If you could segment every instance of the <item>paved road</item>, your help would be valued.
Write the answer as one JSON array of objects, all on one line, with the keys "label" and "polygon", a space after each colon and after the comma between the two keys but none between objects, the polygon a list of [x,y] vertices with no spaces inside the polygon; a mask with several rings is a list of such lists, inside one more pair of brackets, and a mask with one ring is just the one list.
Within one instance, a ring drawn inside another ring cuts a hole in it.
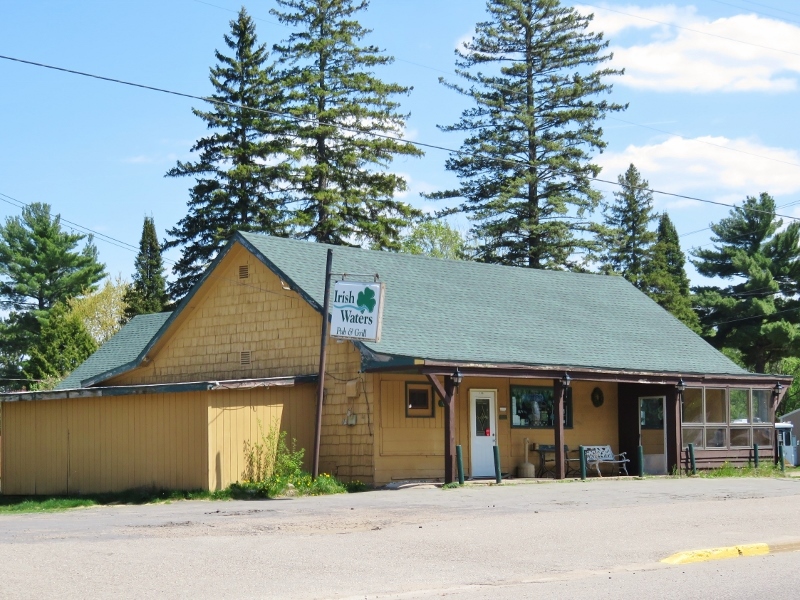
[{"label": "paved road", "polygon": [[181,598],[521,598],[746,598],[800,589],[800,552],[679,566],[667,566],[658,561],[676,551],[747,543],[800,541],[800,480],[734,479],[650,479],[472,487],[454,490],[420,488],[329,497],[246,502],[180,502],[168,505],[100,507],[55,514],[0,516],[0,598],[174,597]]}]

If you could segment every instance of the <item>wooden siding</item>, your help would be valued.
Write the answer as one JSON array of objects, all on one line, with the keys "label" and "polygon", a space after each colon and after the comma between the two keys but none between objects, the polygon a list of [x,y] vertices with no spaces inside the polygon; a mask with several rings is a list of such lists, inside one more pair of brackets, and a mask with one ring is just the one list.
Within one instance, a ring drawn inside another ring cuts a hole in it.
[{"label": "wooden siding", "polygon": [[186,393],[7,403],[3,404],[2,494],[7,495],[36,494],[71,494],[111,492],[137,488],[177,489],[201,489],[207,486],[207,440],[204,396],[200,393]]},{"label": "wooden siding", "polygon": [[[375,483],[386,483],[394,480],[438,478],[444,477],[444,434],[443,409],[436,405],[434,418],[406,418],[404,409],[406,381],[424,382],[424,378],[398,375],[376,375],[380,380],[377,420],[380,424],[379,438],[375,453]],[[471,463],[471,453],[469,397],[471,389],[497,390],[497,441],[500,451],[502,471],[516,475],[517,467],[524,462],[524,439],[528,438],[531,444],[554,444],[554,431],[550,429],[511,428],[510,385],[553,386],[552,380],[546,380],[468,377],[464,379],[455,399],[456,423],[456,443],[462,445],[465,472],[469,475]],[[573,428],[565,429],[565,442],[571,449],[583,445],[611,445],[616,452],[619,446],[617,388],[616,383],[600,382],[573,382]],[[597,409],[591,402],[591,391],[599,386],[604,394],[604,404]],[[538,466],[538,454],[531,452],[528,460]],[[508,419],[500,420],[500,415],[507,415]]]},{"label": "wooden siding", "polygon": [[[240,245],[236,245],[221,262],[160,342],[150,351],[148,364],[113,379],[103,385],[126,385],[316,374],[318,370],[321,317],[299,294],[286,289],[279,278]],[[328,347],[327,375],[320,457],[320,471],[334,474],[345,480],[358,479],[371,484],[373,480],[373,381],[370,375],[360,374],[360,354],[352,343],[331,340]],[[238,462],[222,465],[219,481],[236,481],[241,474]],[[348,397],[346,391],[347,381],[359,380],[356,397]],[[304,418],[313,431],[316,409],[313,403]],[[313,436],[302,442],[309,461],[313,450]],[[248,265],[249,278],[239,280],[239,266]],[[250,351],[250,365],[240,365],[241,352]],[[211,463],[210,483],[216,485],[215,466]],[[345,425],[348,412],[355,417],[355,425]],[[227,437],[244,442],[237,434],[231,432]]]},{"label": "wooden siding", "polygon": [[[264,377],[315,374],[318,368],[320,316],[299,294],[284,288],[279,278],[242,247],[237,244],[220,263],[149,354],[148,364],[110,380],[103,385],[124,385],[255,378]],[[249,278],[239,280],[239,266],[249,266]],[[241,365],[241,352],[250,352],[250,364]],[[339,350],[332,344],[332,352]]]},{"label": "wooden siding", "polygon": [[290,388],[259,388],[248,390],[215,391],[208,394],[208,487],[212,490],[220,490],[235,482],[242,480],[246,465],[244,449],[245,441],[255,444],[260,442],[263,435],[267,435],[274,424],[287,433],[287,446],[291,447],[292,439],[296,440],[297,448],[305,448],[305,468],[310,470],[314,428],[313,418],[315,401],[315,385],[302,385]]}]

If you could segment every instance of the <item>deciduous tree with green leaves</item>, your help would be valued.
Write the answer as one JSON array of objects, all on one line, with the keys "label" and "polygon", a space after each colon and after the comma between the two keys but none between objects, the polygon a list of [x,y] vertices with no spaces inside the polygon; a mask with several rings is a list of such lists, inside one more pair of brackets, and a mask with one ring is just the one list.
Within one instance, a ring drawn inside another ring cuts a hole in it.
[{"label": "deciduous tree with green leaves", "polygon": [[652,247],[657,238],[656,232],[650,229],[650,224],[658,218],[653,211],[653,196],[648,183],[632,163],[624,174],[617,177],[621,189],[613,193],[614,201],[605,205],[604,218],[604,227],[599,236],[603,249],[602,263],[604,272],[620,274],[638,288],[644,289],[644,273],[652,254]]},{"label": "deciduous tree with green leaves", "polygon": [[693,263],[701,275],[730,281],[727,287],[707,286],[696,288],[701,320],[704,331],[710,342],[718,348],[733,348],[739,351],[746,364],[757,372],[765,373],[768,366],[775,368],[782,359],[797,355],[800,350],[800,304],[797,299],[800,276],[800,223],[794,221],[782,230],[783,220],[775,217],[775,200],[765,192],[758,197],[748,197],[741,206],[733,208],[728,216],[712,226],[714,249],[697,248],[693,252]]},{"label": "deciduous tree with green leaves", "polygon": [[182,255],[174,267],[177,278],[169,288],[174,300],[182,298],[198,280],[207,266],[235,231],[254,231],[284,237],[291,232],[284,189],[288,170],[285,153],[287,146],[285,119],[272,113],[284,110],[284,93],[276,79],[273,66],[267,64],[269,54],[264,44],[259,44],[252,19],[242,7],[237,18],[231,22],[231,32],[223,37],[232,54],[215,53],[218,64],[210,69],[210,80],[214,90],[211,110],[194,109],[193,113],[207,123],[210,134],[198,140],[191,150],[200,154],[195,162],[180,162],[166,174],[170,177],[194,177],[195,183],[191,189],[187,216],[168,232],[171,237],[164,248],[182,247]]},{"label": "deciduous tree with green leaves", "polygon": [[653,299],[694,331],[700,334],[700,325],[697,313],[693,310],[689,281],[685,268],[686,258],[681,248],[678,233],[667,212],[665,212],[660,215],[656,235],[656,242],[653,246],[651,255],[648,261],[644,263],[642,283],[641,289]]},{"label": "deciduous tree with green leaves", "polygon": [[71,313],[79,318],[98,346],[109,340],[121,327],[126,308],[125,297],[131,287],[119,274],[115,279],[108,278],[101,288],[92,293],[69,299],[68,303]]},{"label": "deciduous tree with green leaves", "polygon": [[437,258],[456,259],[466,259],[466,243],[461,233],[442,220],[425,220],[411,226],[409,233],[401,239],[401,252],[413,254],[422,254]]},{"label": "deciduous tree with green leaves", "polygon": [[624,110],[625,106],[600,98],[612,90],[607,78],[623,72],[602,65],[612,58],[602,34],[588,31],[592,16],[585,16],[555,0],[488,0],[489,20],[477,24],[475,35],[457,50],[457,71],[466,84],[445,83],[448,87],[470,98],[474,106],[464,111],[460,121],[443,129],[467,134],[460,154],[454,154],[445,165],[461,179],[460,188],[429,195],[438,199],[463,198],[458,208],[474,219],[474,235],[483,242],[478,251],[479,260],[533,268],[578,269],[585,267],[581,253],[597,249],[594,240],[595,224],[587,217],[599,203],[600,193],[591,187],[591,180],[602,169],[592,162],[592,153],[606,146],[599,123],[607,113]]},{"label": "deciduous tree with green leaves", "polygon": [[378,249],[399,249],[401,230],[420,213],[395,196],[406,189],[406,182],[400,175],[387,171],[395,156],[419,156],[423,153],[413,145],[393,138],[402,137],[406,116],[398,113],[399,103],[392,98],[409,93],[410,88],[380,80],[372,72],[394,61],[376,46],[362,44],[361,40],[371,32],[356,21],[357,14],[367,9],[369,0],[276,0],[280,9],[270,11],[284,24],[294,28],[287,40],[273,47],[283,68],[281,78],[289,96],[292,134],[295,141],[292,181],[296,235],[302,238],[339,245],[355,245],[363,243]]},{"label": "deciduous tree with green leaves", "polygon": [[140,242],[139,251],[135,260],[135,270],[132,283],[128,288],[123,298],[124,308],[123,322],[127,322],[136,315],[162,312],[167,308],[168,300],[162,255],[153,217],[145,217]]}]

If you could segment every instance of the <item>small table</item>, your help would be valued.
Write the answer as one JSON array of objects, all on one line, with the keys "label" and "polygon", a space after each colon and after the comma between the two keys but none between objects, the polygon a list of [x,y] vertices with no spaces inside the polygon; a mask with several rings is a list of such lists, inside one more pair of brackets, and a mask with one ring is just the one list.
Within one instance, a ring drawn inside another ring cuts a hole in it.
[{"label": "small table", "polygon": [[[555,463],[556,445],[545,445],[539,444],[536,449],[539,455],[539,465],[537,477],[543,477],[550,474],[555,478],[556,473],[555,468]],[[565,476],[578,473],[579,468],[571,465],[575,463],[579,463],[580,458],[568,458],[569,451],[568,445],[563,445],[564,454]],[[551,454],[551,458],[547,457]]]}]

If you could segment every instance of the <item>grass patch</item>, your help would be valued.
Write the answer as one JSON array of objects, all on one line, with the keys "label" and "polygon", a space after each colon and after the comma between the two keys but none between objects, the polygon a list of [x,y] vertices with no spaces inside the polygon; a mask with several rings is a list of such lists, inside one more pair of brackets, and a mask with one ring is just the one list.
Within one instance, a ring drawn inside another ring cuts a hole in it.
[{"label": "grass patch", "polygon": [[441,487],[442,490],[456,489],[460,488],[462,486],[457,482],[452,482],[444,484]]},{"label": "grass patch", "polygon": [[0,504],[0,514],[29,513],[57,512],[75,508],[93,506],[97,505],[97,502],[92,499],[86,498],[27,498],[22,500],[12,497],[5,497]]},{"label": "grass patch", "polygon": [[147,489],[130,490],[118,493],[74,496],[0,496],[0,514],[55,512],[84,507],[111,505],[138,505],[160,503],[169,503],[173,501],[188,500],[228,500],[233,497],[230,488],[225,490],[212,492],[200,490],[182,491],[171,491]]},{"label": "grass patch", "polygon": [[779,466],[769,462],[761,463],[758,468],[751,465],[743,466],[735,466],[727,462],[715,469],[698,471],[698,476],[702,478],[746,477],[781,477],[783,474]]}]

